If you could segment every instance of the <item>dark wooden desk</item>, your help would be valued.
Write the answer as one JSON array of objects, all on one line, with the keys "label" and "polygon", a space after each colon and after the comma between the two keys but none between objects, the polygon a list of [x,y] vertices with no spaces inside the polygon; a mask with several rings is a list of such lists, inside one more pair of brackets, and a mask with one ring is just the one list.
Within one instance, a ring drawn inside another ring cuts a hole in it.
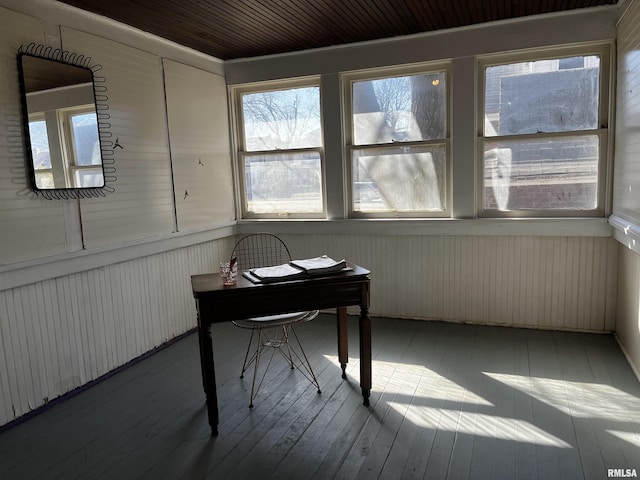
[{"label": "dark wooden desk", "polygon": [[352,270],[327,276],[267,284],[255,284],[240,275],[236,286],[223,286],[219,274],[193,275],[191,280],[198,316],[198,330],[203,383],[212,435],[217,435],[219,423],[212,338],[211,331],[212,324],[256,316],[318,309],[337,308],[338,355],[342,370],[342,377],[346,378],[345,372],[348,360],[347,306],[360,305],[359,329],[360,349],[360,384],[365,405],[369,405],[371,386],[371,322],[368,314],[370,294],[369,270],[351,264]]}]

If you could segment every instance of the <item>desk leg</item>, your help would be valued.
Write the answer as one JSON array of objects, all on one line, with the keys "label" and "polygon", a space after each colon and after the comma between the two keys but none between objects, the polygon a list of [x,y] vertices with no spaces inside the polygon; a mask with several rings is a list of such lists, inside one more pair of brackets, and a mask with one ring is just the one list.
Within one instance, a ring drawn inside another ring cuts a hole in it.
[{"label": "desk leg", "polygon": [[198,322],[198,331],[203,384],[206,399],[208,418],[212,436],[218,436],[218,421],[219,423],[215,371],[211,331],[211,324],[202,324],[199,315]]},{"label": "desk leg", "polygon": [[369,406],[369,398],[371,390],[372,380],[371,335],[371,320],[368,314],[368,308],[362,305],[359,320],[360,357],[360,383],[365,406]]},{"label": "desk leg", "polygon": [[337,326],[338,348],[338,352],[339,362],[342,369],[342,378],[346,380],[346,369],[348,361],[348,328],[347,307],[339,307],[337,310]]}]

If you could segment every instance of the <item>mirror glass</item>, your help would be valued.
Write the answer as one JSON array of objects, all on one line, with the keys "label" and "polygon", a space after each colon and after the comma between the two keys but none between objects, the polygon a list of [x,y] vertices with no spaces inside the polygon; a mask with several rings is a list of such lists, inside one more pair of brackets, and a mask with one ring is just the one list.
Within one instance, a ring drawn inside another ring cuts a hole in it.
[{"label": "mirror glass", "polygon": [[92,71],[87,68],[22,53],[18,58],[23,106],[29,167],[33,187],[38,190],[64,189],[101,188],[105,183],[97,119]]}]

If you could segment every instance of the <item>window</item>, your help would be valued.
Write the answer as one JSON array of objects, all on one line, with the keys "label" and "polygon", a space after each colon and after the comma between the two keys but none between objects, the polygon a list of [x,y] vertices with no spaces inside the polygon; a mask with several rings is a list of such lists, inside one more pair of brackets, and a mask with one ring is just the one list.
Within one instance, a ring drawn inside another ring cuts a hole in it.
[{"label": "window", "polygon": [[62,108],[45,112],[38,112],[29,115],[29,135],[34,167],[36,186],[41,189],[103,187],[104,179],[96,113],[93,104],[79,107]]},{"label": "window", "polygon": [[54,183],[50,149],[49,146],[49,140],[44,113],[29,115],[29,134],[32,153],[36,185],[39,188],[53,188]]},{"label": "window", "polygon": [[351,215],[355,217],[439,217],[449,215],[449,173],[447,68],[443,66],[422,66],[393,71],[351,73],[343,77],[347,110],[347,157],[349,165]]},{"label": "window", "polygon": [[235,87],[236,111],[238,126],[238,155],[242,194],[243,217],[324,217],[323,183],[322,136],[320,102],[320,88],[317,80],[307,81],[286,82],[276,86],[268,85]]},{"label": "window", "polygon": [[606,48],[592,48],[566,49],[545,57],[506,57],[494,62],[490,60],[481,62],[480,79],[483,102],[481,111],[479,153],[481,161],[481,215],[490,216],[603,216],[608,148],[608,86],[609,58]]},{"label": "window", "polygon": [[82,108],[70,109],[62,112],[64,123],[68,131],[66,148],[69,153],[68,157],[69,163],[70,181],[73,185],[87,187],[102,187],[104,183],[100,145],[98,133],[97,117],[93,106]]}]

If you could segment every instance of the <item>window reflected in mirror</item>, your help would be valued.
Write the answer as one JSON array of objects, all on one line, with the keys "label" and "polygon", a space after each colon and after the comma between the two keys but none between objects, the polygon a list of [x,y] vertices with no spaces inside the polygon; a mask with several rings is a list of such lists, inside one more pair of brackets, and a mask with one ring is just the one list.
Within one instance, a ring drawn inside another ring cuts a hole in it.
[{"label": "window reflected in mirror", "polygon": [[23,106],[25,110],[29,168],[33,187],[37,190],[64,189],[103,188],[105,182],[96,111],[92,70],[87,68],[21,53],[18,58]]}]

